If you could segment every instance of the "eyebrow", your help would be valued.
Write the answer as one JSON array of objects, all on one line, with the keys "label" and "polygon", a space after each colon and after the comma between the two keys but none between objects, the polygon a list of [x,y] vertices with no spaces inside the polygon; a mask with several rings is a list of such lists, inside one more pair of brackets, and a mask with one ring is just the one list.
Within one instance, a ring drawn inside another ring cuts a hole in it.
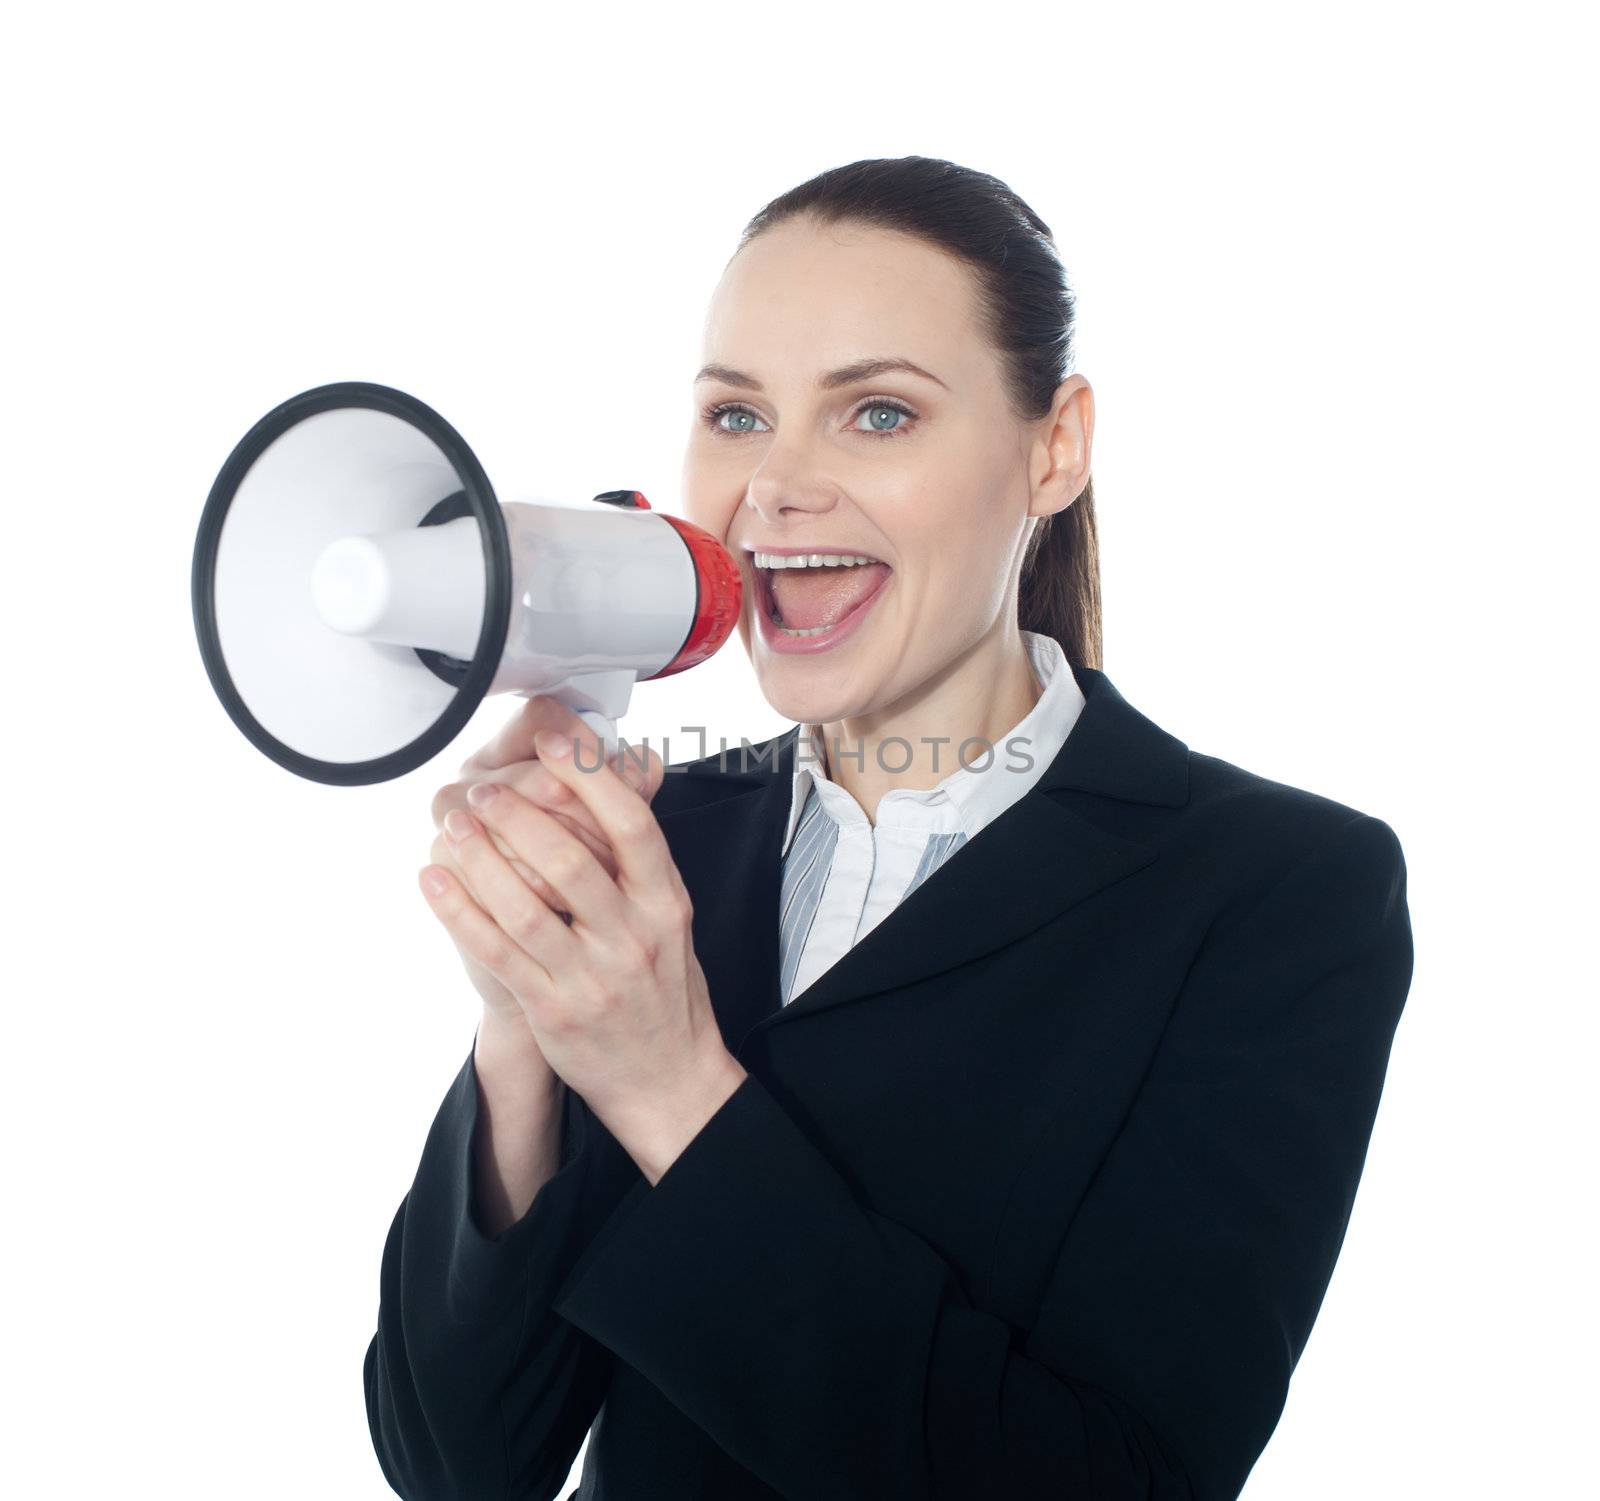
[{"label": "eyebrow", "polygon": [[[921,376],[949,389],[939,377],[908,360],[896,356],[864,359],[820,375],[816,383],[820,390],[830,390],[849,385],[892,371],[904,371]],[[695,383],[708,379],[745,389],[760,391],[764,389],[756,378],[746,373],[717,364],[707,364],[695,375]]]}]

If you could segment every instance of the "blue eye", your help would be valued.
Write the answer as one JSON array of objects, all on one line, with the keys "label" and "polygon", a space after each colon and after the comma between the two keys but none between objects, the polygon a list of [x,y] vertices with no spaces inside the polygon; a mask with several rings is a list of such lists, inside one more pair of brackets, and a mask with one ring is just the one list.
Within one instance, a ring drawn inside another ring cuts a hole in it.
[{"label": "blue eye", "polygon": [[723,414],[745,417],[756,423],[761,420],[749,408],[737,403],[726,403],[706,408],[703,414],[708,424],[714,431],[729,435],[742,435],[753,430],[750,426],[736,429],[721,426],[720,419]]},{"label": "blue eye", "polygon": [[[896,403],[881,401],[873,401],[859,409],[857,416],[872,416],[873,414],[892,413],[901,418],[915,416],[909,410]],[[885,435],[898,435],[906,426],[905,422],[897,422],[891,427],[886,427],[874,425],[871,430]]]},{"label": "blue eye", "polygon": [[[702,409],[702,421],[714,435],[725,437],[743,436],[759,430],[753,425],[763,420],[744,403],[728,402],[711,405]],[[878,425],[874,415],[889,411],[913,423],[920,420],[915,412],[898,401],[879,399],[869,399],[856,408],[852,421],[868,415],[874,419],[871,428],[854,427],[852,431],[875,437],[888,438],[898,437],[910,430],[907,421],[895,420],[892,426]],[[750,424],[737,427],[723,425],[722,418],[726,416],[750,419]]]}]

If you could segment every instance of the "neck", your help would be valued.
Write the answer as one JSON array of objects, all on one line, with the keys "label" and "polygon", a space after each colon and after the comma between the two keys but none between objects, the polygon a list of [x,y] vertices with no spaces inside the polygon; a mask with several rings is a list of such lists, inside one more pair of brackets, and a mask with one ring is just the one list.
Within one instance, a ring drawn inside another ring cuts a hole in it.
[{"label": "neck", "polygon": [[1014,618],[1004,621],[906,697],[869,714],[820,724],[827,774],[853,797],[873,823],[880,798],[892,789],[926,790],[937,785],[962,765],[989,765],[1006,757],[1002,739],[1032,710],[1042,692]]}]

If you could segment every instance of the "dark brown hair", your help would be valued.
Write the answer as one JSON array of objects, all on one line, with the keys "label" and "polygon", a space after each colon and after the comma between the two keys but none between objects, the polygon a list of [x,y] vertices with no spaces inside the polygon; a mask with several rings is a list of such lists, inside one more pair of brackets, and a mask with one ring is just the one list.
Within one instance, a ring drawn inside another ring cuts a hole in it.
[{"label": "dark brown hair", "polygon": [[[965,263],[975,273],[985,328],[1002,356],[1009,406],[1020,421],[1039,419],[1050,412],[1057,387],[1073,372],[1076,299],[1048,226],[1005,183],[990,175],[940,159],[911,156],[891,159],[866,159],[825,171],[769,202],[746,225],[737,248],[785,220],[806,214],[822,224],[854,221],[919,237]],[[1063,511],[1040,519],[1028,546],[1019,585],[1018,627],[1056,638],[1071,664],[1100,668],[1102,649],[1099,562],[1091,478],[1081,495]]]}]

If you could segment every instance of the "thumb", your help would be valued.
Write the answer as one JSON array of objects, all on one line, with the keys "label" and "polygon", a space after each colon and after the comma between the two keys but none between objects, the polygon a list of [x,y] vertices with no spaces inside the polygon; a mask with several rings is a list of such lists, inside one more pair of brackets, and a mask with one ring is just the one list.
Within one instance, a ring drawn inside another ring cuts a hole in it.
[{"label": "thumb", "polygon": [[647,802],[652,800],[660,787],[665,773],[665,767],[661,756],[650,747],[647,741],[641,745],[634,745],[622,739],[613,761],[619,773]]},{"label": "thumb", "polygon": [[579,745],[588,764],[592,764],[600,743],[599,737],[573,710],[549,695],[540,694],[531,697],[502,727],[492,740],[462,763],[460,774],[464,776],[500,769],[514,763],[538,759],[533,737],[541,730],[551,730],[568,735]]}]

